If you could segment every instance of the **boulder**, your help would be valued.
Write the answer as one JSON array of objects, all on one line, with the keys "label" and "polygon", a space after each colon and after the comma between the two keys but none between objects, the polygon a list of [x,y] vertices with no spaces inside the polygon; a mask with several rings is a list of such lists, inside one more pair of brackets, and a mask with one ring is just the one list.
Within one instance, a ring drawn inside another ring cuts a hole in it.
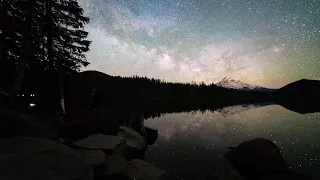
[{"label": "boulder", "polygon": [[153,145],[158,138],[158,130],[153,129],[149,127],[145,127],[145,129],[147,137],[146,140],[147,138],[147,144],[149,145]]},{"label": "boulder", "polygon": [[0,138],[0,156],[4,156],[10,154],[34,154],[40,152],[50,152],[58,154],[65,154],[79,158],[81,158],[81,154],[75,150],[58,142],[53,141],[45,139],[29,137],[17,137],[13,138]]},{"label": "boulder", "polygon": [[128,147],[133,149],[137,151],[144,151],[146,147],[146,142],[144,138],[137,132],[132,128],[130,127],[124,126],[120,126],[118,134],[118,137],[124,138],[126,140],[127,146]]},{"label": "boulder", "polygon": [[129,121],[128,126],[132,128],[141,135],[143,136],[147,136],[147,135],[144,124],[144,115],[139,113],[133,113],[133,115],[132,113]]},{"label": "boulder", "polygon": [[131,160],[133,161],[128,162],[126,167],[122,172],[122,174],[124,174],[129,177],[133,179],[146,180],[154,180],[163,179],[163,177],[166,173],[166,172],[151,165],[144,161],[137,159]]},{"label": "boulder", "polygon": [[56,129],[52,126],[36,119],[32,117],[19,112],[18,111],[0,108],[0,137],[29,137],[50,138],[56,138],[58,133],[57,133]]},{"label": "boulder", "polygon": [[93,150],[103,150],[104,152],[111,153],[115,153],[124,154],[126,149],[126,140],[118,136],[107,135],[99,134],[95,134],[97,135],[92,135],[86,138],[75,142],[74,145],[75,145],[82,148]]},{"label": "boulder", "polygon": [[106,160],[102,163],[104,169],[102,173],[105,175],[113,175],[118,173],[124,170],[127,164],[127,162],[124,157],[119,154],[114,154],[106,157]]},{"label": "boulder", "polygon": [[25,179],[26,180],[40,180],[44,179],[53,180],[57,179],[66,180],[71,180],[75,179],[82,180],[89,180],[93,179],[93,171],[92,166],[83,160],[80,153],[60,143],[49,140],[36,138],[29,138],[25,137],[21,138],[0,138],[0,179],[13,180]]},{"label": "boulder", "polygon": [[81,159],[65,154],[53,154],[49,152],[38,152],[31,154],[11,154],[0,156],[0,179],[7,180],[45,180],[76,180],[93,180],[93,170],[91,166],[87,163]]},{"label": "boulder", "polygon": [[261,138],[257,138],[252,140],[243,142],[236,147],[229,147],[230,151],[225,154],[226,159],[239,171],[240,175],[246,179],[256,178],[263,174],[276,174],[286,172],[289,170],[281,154],[279,149],[274,142],[266,139]]},{"label": "boulder", "polygon": [[83,149],[78,151],[80,152],[83,159],[88,163],[94,166],[98,166],[102,164],[106,159],[105,153],[103,151],[99,150],[85,150]]}]

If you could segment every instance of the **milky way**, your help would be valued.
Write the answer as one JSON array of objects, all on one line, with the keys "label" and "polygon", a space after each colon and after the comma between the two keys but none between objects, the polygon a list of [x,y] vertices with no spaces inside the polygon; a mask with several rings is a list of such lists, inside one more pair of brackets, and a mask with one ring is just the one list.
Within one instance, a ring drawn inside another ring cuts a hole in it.
[{"label": "milky way", "polygon": [[237,79],[248,83],[275,88],[280,87],[292,81],[304,78],[320,80],[320,0],[314,0],[217,0],[213,1],[179,0],[79,0],[80,4],[91,21],[86,27],[92,41],[91,50],[87,55],[91,65],[87,68],[101,71],[111,75],[130,76],[134,75],[158,78],[174,82],[201,82],[210,83],[219,81],[225,76]]}]

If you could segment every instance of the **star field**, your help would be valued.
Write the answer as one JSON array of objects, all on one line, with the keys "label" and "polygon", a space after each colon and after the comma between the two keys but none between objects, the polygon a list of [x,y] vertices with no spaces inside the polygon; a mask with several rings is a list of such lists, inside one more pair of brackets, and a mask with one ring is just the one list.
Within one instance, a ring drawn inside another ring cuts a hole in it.
[{"label": "star field", "polygon": [[[159,118],[149,119],[145,121],[145,125],[158,130],[159,137],[155,144],[148,148],[146,156],[146,160],[159,167],[172,172],[186,179],[205,179],[205,173],[215,172],[219,172],[231,169],[230,165],[224,157],[224,153],[228,151],[228,147],[233,147],[245,141],[260,137],[266,138],[275,142],[280,150],[289,167],[294,170],[316,179],[320,178],[320,160],[319,152],[320,146],[319,139],[320,135],[319,124],[320,113],[306,114],[300,114],[289,111],[278,105],[269,105],[264,107],[247,109],[238,113],[225,116],[220,112],[211,112],[181,113],[167,114]],[[231,109],[228,111],[236,112]]]},{"label": "star field", "polygon": [[163,79],[176,82],[199,82],[203,81],[207,83],[216,82],[227,76],[249,83],[274,88],[281,87],[287,83],[304,78],[320,80],[320,0],[314,0],[230,0],[201,1],[193,0],[79,0],[80,4],[91,21],[85,28],[89,33],[89,39],[92,40],[91,50],[87,55],[91,65],[87,68],[101,71],[111,75],[129,76],[136,75]]}]

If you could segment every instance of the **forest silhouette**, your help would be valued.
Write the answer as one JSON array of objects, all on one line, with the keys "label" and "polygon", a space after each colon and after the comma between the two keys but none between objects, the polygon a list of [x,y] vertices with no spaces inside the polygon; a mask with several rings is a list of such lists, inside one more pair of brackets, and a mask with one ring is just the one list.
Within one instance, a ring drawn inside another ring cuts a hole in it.
[{"label": "forest silhouette", "polygon": [[257,91],[248,91],[219,87],[214,84],[196,83],[174,83],[152,78],[134,76],[130,77],[115,77],[96,71],[80,72],[81,68],[89,65],[85,53],[89,51],[90,43],[87,39],[88,33],[83,28],[89,22],[89,18],[84,15],[83,10],[76,0],[62,0],[58,1],[44,0],[1,0],[0,5],[0,88],[18,103],[19,107],[30,112],[29,103],[37,104],[32,110],[43,116],[53,116],[58,112],[67,112],[68,117],[73,118],[85,117],[94,109],[103,109],[112,112],[111,114],[127,114],[136,113],[151,114],[212,109],[213,110],[232,105],[266,102],[281,104],[290,109],[303,113],[320,111],[317,101],[319,99],[319,82],[306,80],[276,91],[269,92]]}]

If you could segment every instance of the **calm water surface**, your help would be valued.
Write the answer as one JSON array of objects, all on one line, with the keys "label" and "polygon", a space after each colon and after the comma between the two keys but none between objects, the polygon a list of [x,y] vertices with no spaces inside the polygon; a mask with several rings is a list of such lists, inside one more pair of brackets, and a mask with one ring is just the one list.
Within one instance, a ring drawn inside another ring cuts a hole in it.
[{"label": "calm water surface", "polygon": [[164,115],[163,117],[145,120],[145,125],[153,128],[159,130],[159,137],[155,144],[149,147],[146,153],[146,161],[168,171],[173,172],[187,179],[203,179],[206,173],[230,169],[230,164],[224,159],[223,155],[229,146],[235,146],[244,141],[259,137],[267,138],[275,142],[280,148],[284,158],[292,169],[306,174],[316,179],[320,179],[320,113],[304,114],[300,114],[288,110],[278,105],[267,105],[262,107],[249,106],[244,108],[240,106],[224,109],[219,111],[211,112],[177,113]]}]

